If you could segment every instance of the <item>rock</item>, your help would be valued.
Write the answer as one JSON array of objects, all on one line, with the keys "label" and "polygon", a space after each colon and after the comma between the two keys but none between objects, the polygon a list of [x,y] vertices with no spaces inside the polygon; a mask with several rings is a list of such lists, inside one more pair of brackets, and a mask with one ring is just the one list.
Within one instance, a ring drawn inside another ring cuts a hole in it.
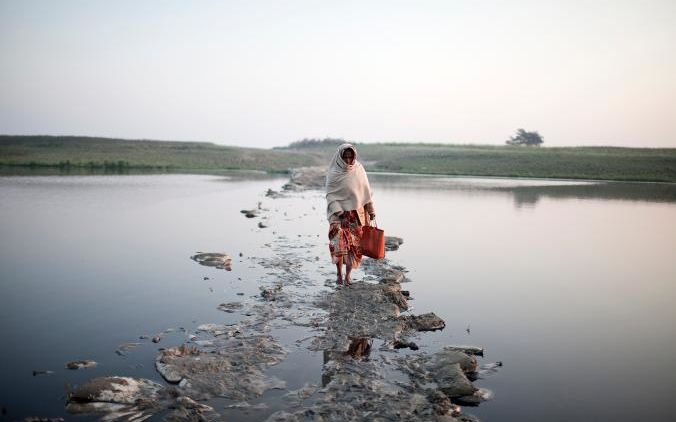
[{"label": "rock", "polygon": [[250,210],[241,210],[241,214],[242,213],[248,218],[253,218],[258,216],[259,210],[257,209],[252,209]]},{"label": "rock", "polygon": [[236,311],[243,309],[243,304],[240,302],[231,302],[227,303],[221,303],[218,307],[219,310],[229,313],[233,313]]},{"label": "rock", "polygon": [[266,228],[269,226],[265,225],[262,221],[258,223],[258,227],[261,228]]},{"label": "rock", "polygon": [[232,258],[228,255],[224,253],[207,253],[199,252],[194,255],[190,258],[202,265],[223,269],[230,271],[231,267]]},{"label": "rock", "polygon": [[32,373],[33,376],[44,375],[50,375],[54,373],[53,371],[49,370],[33,370]]},{"label": "rock", "polygon": [[282,286],[280,284],[279,286],[273,287],[272,288],[260,287],[261,293],[261,297],[269,301],[274,301],[278,299],[282,290]]},{"label": "rock", "polygon": [[156,368],[166,381],[172,383],[179,383],[183,378],[183,374],[175,367],[167,363],[171,358],[190,356],[199,356],[201,353],[199,349],[185,344],[177,348],[174,347],[163,350],[156,360]]},{"label": "rock", "polygon": [[459,345],[458,346],[454,345],[452,346],[447,346],[443,348],[446,350],[453,350],[462,352],[466,354],[472,355],[483,356],[484,354],[484,349],[480,347],[473,346]]},{"label": "rock", "polygon": [[406,316],[399,318],[412,328],[418,331],[432,331],[441,330],[445,328],[445,322],[440,318],[433,313],[428,313],[416,316]]},{"label": "rock", "polygon": [[383,292],[390,302],[394,303],[401,310],[408,310],[408,305],[407,298],[402,293],[400,285],[397,283],[387,283],[383,288]]},{"label": "rock", "polygon": [[207,405],[198,403],[189,397],[183,396],[179,396],[171,406],[172,412],[162,420],[166,422],[193,421],[206,421],[217,420],[219,415],[215,413],[213,408]]},{"label": "rock", "polygon": [[218,396],[234,400],[245,400],[259,396],[268,389],[285,387],[285,383],[277,378],[266,375],[263,370],[267,366],[279,363],[287,354],[272,337],[263,335],[252,335],[247,337],[229,338],[217,342],[215,351],[207,352],[185,345],[178,348],[167,348],[156,358],[156,366],[161,375],[169,382],[175,383],[187,380],[180,389],[197,400]]},{"label": "rock", "polygon": [[33,417],[27,417],[23,419],[23,422],[64,422],[64,419],[59,417],[57,418],[53,418]]},{"label": "rock", "polygon": [[159,393],[163,388],[160,384],[154,382],[146,379],[126,377],[100,377],[92,380],[84,385],[77,388],[68,395],[68,402],[102,402],[122,404],[134,404],[141,400],[146,402],[150,402],[158,399]]},{"label": "rock", "polygon": [[126,377],[100,377],[90,381],[69,394],[66,408],[69,413],[76,414],[96,414],[101,420],[110,421],[118,420],[137,421],[143,421],[159,413],[164,413],[163,421],[194,421],[217,420],[219,416],[210,406],[198,403],[175,388],[166,388],[150,380]]},{"label": "rock", "polygon": [[460,405],[469,406],[479,406],[482,402],[492,399],[493,394],[490,390],[481,388],[475,391],[472,395],[457,397],[452,400]]},{"label": "rock", "polygon": [[427,367],[429,372],[441,391],[451,398],[473,395],[476,390],[472,383],[467,377],[466,372],[473,372],[476,367],[476,361],[469,356],[459,352],[437,353]]},{"label": "rock", "polygon": [[463,352],[449,348],[444,348],[436,353],[435,353],[430,363],[433,371],[441,367],[458,363],[465,374],[470,374],[475,373],[479,367],[476,359],[473,355],[469,355]]},{"label": "rock", "polygon": [[159,343],[161,341],[161,337],[158,335],[157,335],[153,337],[152,340],[153,343]]},{"label": "rock", "polygon": [[232,324],[228,325],[224,324],[211,324],[202,324],[197,327],[197,331],[201,331],[210,333],[214,336],[221,336],[226,335],[229,337],[233,336],[239,332],[239,326]]},{"label": "rock", "polygon": [[408,342],[396,340],[395,341],[392,346],[396,349],[409,348],[412,350],[419,350],[419,348],[416,343],[412,342]]},{"label": "rock", "polygon": [[278,198],[283,197],[283,195],[276,191],[270,188],[269,187],[265,195],[266,197],[270,197],[274,199]]},{"label": "rock", "polygon": [[118,346],[118,347],[115,351],[115,353],[121,356],[126,356],[127,352],[137,347],[142,343],[134,342],[127,342],[129,343],[124,343]]},{"label": "rock", "polygon": [[390,236],[385,236],[385,247],[386,251],[394,251],[398,250],[401,244],[403,244],[403,239],[398,237]]},{"label": "rock", "polygon": [[76,361],[71,361],[66,363],[66,368],[73,370],[81,369],[85,368],[89,368],[97,366],[97,362],[96,362],[92,360],[80,360]]}]

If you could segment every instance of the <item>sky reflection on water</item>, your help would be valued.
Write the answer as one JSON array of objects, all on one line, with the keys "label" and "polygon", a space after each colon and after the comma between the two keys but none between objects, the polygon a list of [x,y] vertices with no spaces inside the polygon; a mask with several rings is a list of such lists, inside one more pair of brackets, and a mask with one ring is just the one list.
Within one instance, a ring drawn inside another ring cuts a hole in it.
[{"label": "sky reflection on water", "polygon": [[[496,392],[493,400],[469,411],[489,421],[670,419],[676,409],[671,397],[676,390],[676,366],[671,355],[676,343],[675,325],[676,269],[673,259],[676,241],[676,187],[668,185],[373,175],[378,224],[389,234],[404,237],[405,245],[388,257],[410,269],[413,313],[433,311],[447,321],[445,331],[423,335],[419,343],[427,352],[447,344],[473,344],[487,347],[486,362],[504,361],[499,373],[478,383]],[[231,272],[203,268],[188,259],[197,250],[264,256],[274,229],[290,236],[320,234],[311,252],[326,260],[324,203],[320,193],[308,193],[297,202],[264,198],[267,188],[279,189],[286,179],[233,180],[220,176],[157,175],[147,176],[0,177],[0,297],[0,326],[3,336],[14,344],[0,353],[7,369],[1,397],[11,416],[34,414],[54,416],[63,410],[64,383],[75,383],[103,374],[129,373],[158,380],[152,364],[156,350],[145,347],[123,358],[113,354],[119,344],[172,327],[187,326],[226,319],[215,306],[242,291],[247,297],[258,294],[256,281],[264,272],[236,259]],[[305,376],[316,382],[320,378],[322,356],[310,353],[274,370],[283,375],[297,372],[295,385],[301,385]],[[283,208],[269,230],[260,230],[238,212],[260,202]],[[93,371],[65,372],[61,369],[67,360],[91,357],[103,363]],[[56,369],[56,376],[31,377],[32,369]],[[181,334],[170,334],[162,344],[181,343]],[[299,371],[290,366],[302,360],[309,370]],[[323,285],[327,273],[317,273],[317,285]]]}]

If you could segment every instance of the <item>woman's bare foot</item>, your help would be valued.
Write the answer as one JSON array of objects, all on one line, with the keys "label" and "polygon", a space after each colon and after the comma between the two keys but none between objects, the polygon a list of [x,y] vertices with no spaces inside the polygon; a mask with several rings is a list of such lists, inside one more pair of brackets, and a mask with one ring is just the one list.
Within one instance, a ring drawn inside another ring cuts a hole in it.
[{"label": "woman's bare foot", "polygon": [[343,280],[341,275],[338,275],[336,281],[337,285],[341,285],[343,284]]},{"label": "woman's bare foot", "polygon": [[346,276],[345,279],[344,284],[346,285],[350,285],[351,283],[351,278],[350,276]]}]

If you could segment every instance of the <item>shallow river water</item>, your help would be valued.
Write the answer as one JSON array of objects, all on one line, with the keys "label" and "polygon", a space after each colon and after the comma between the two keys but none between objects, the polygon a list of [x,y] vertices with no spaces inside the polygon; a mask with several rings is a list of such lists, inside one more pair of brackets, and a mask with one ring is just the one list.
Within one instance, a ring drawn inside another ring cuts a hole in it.
[{"label": "shallow river water", "polygon": [[[467,411],[486,421],[671,420],[676,412],[676,362],[673,358],[676,343],[676,185],[456,178],[373,174],[371,178],[379,224],[390,235],[403,237],[404,244],[387,258],[407,268],[414,313],[434,312],[446,321],[445,330],[421,335],[417,342],[424,351],[450,344],[485,346],[485,361],[504,363],[497,373],[476,383],[494,393],[493,399]],[[309,191],[274,200],[264,195],[268,188],[279,190],[286,178],[188,175],[136,175],[132,176],[0,177],[0,333],[5,343],[0,351],[2,420],[18,420],[28,416],[77,418],[64,412],[68,387],[101,375],[130,375],[163,382],[153,367],[158,346],[178,345],[201,323],[226,321],[230,316],[216,309],[218,303],[256,296],[275,270],[256,263],[282,250],[316,264],[303,278],[307,296],[332,288],[327,280],[333,277],[326,244],[325,202],[322,193]],[[322,355],[293,342],[305,334],[287,326],[273,331],[290,352],[285,361],[270,371],[287,382],[288,389],[321,382]],[[229,253],[234,258],[232,271],[202,267],[188,258],[197,251]],[[270,406],[264,412],[244,414],[223,412],[226,402],[211,403],[230,420],[264,418],[281,406],[281,392],[268,392],[260,399]],[[258,227],[259,218],[247,219],[239,211],[259,204],[270,211],[263,228]],[[74,371],[63,368],[67,360],[92,359],[100,363],[96,368]],[[118,355],[121,344],[139,341],[139,346]],[[138,338],[163,333],[159,345]],[[53,372],[34,376],[33,371]]]}]

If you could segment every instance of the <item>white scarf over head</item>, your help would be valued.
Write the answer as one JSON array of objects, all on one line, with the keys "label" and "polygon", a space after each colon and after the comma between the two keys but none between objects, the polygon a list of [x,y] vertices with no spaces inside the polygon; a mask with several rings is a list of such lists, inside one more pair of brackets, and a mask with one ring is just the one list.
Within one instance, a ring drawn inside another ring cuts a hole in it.
[{"label": "white scarf over head", "polygon": [[[331,215],[337,212],[355,210],[360,208],[371,201],[372,197],[372,193],[366,173],[364,168],[358,160],[357,152],[355,147],[348,142],[339,146],[331,161],[326,180],[327,218],[331,220]],[[343,160],[342,155],[346,149],[353,149],[355,156],[353,164],[349,165]]]}]

